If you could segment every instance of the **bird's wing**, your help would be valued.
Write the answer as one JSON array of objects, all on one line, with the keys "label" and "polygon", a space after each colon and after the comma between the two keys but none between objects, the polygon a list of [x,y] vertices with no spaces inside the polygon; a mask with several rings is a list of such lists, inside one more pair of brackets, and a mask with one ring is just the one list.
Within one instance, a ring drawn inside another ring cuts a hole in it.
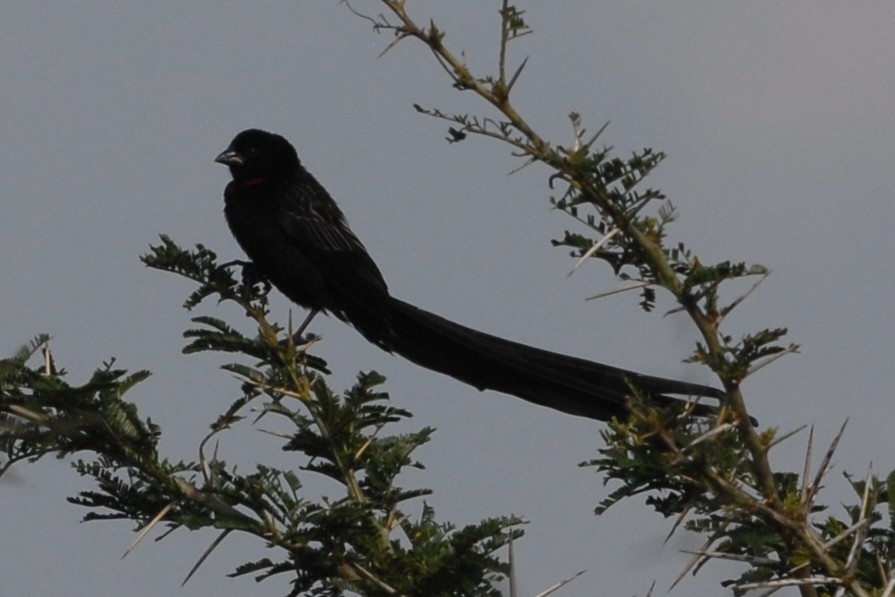
[{"label": "bird's wing", "polygon": [[322,187],[312,179],[301,183],[290,195],[290,200],[280,207],[279,223],[287,238],[318,270],[332,287],[332,291],[339,293],[363,295],[366,300],[388,295],[387,285],[380,271],[357,236],[352,232],[340,210]]}]

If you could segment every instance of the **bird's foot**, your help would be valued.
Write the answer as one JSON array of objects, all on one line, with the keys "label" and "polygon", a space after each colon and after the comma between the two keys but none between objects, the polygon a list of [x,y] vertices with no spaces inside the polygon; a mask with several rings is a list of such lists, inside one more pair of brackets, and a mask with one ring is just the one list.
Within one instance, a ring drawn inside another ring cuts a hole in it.
[{"label": "bird's foot", "polygon": [[258,284],[262,284],[261,295],[266,296],[272,288],[268,279],[264,276],[253,262],[237,259],[222,264],[222,267],[232,267],[239,266],[241,269],[241,283],[243,291],[243,295],[248,299],[251,294],[251,290]]},{"label": "bird's foot", "polygon": [[305,348],[322,339],[322,336],[312,333],[303,334],[295,333],[290,337],[281,341],[281,345],[284,346],[291,344],[296,347]]}]

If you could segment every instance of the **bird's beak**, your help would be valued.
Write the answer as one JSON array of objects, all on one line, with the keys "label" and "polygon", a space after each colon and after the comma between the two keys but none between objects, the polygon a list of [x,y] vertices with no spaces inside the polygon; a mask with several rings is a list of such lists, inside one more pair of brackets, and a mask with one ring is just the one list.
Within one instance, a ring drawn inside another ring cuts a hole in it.
[{"label": "bird's beak", "polygon": [[229,148],[217,156],[214,161],[229,166],[241,166],[244,162],[242,155]]}]

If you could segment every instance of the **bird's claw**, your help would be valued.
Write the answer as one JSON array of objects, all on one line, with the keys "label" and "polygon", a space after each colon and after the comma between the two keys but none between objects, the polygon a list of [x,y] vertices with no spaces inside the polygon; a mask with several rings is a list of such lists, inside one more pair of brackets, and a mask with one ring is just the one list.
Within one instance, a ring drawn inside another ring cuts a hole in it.
[{"label": "bird's claw", "polygon": [[262,274],[254,262],[236,259],[220,265],[227,268],[237,266],[241,267],[241,284],[243,288],[243,293],[248,299],[251,294],[251,289],[258,284],[262,284],[261,296],[265,296],[271,291],[272,287],[267,277]]},{"label": "bird's claw", "polygon": [[323,337],[313,333],[308,333],[303,335],[299,333],[295,333],[290,337],[280,342],[283,347],[290,344],[296,347],[305,347],[318,341]]}]

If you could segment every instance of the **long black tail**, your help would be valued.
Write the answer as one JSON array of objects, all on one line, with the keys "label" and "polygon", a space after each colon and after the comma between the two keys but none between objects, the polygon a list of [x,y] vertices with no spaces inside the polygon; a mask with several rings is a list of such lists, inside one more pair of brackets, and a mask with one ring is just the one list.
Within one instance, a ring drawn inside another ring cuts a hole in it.
[{"label": "long black tail", "polygon": [[[389,296],[385,301],[389,331],[384,342],[381,328],[376,332],[362,325],[357,328],[373,342],[423,367],[451,376],[480,390],[489,389],[516,396],[531,402],[571,414],[604,421],[616,416],[622,417],[627,414],[626,399],[632,395],[631,385],[647,393],[654,403],[665,406],[679,401],[668,394],[718,398],[724,395],[718,390],[708,386],[650,376],[532,347],[500,338],[465,327]],[[716,410],[709,405],[697,404],[693,412],[703,417]]]}]

